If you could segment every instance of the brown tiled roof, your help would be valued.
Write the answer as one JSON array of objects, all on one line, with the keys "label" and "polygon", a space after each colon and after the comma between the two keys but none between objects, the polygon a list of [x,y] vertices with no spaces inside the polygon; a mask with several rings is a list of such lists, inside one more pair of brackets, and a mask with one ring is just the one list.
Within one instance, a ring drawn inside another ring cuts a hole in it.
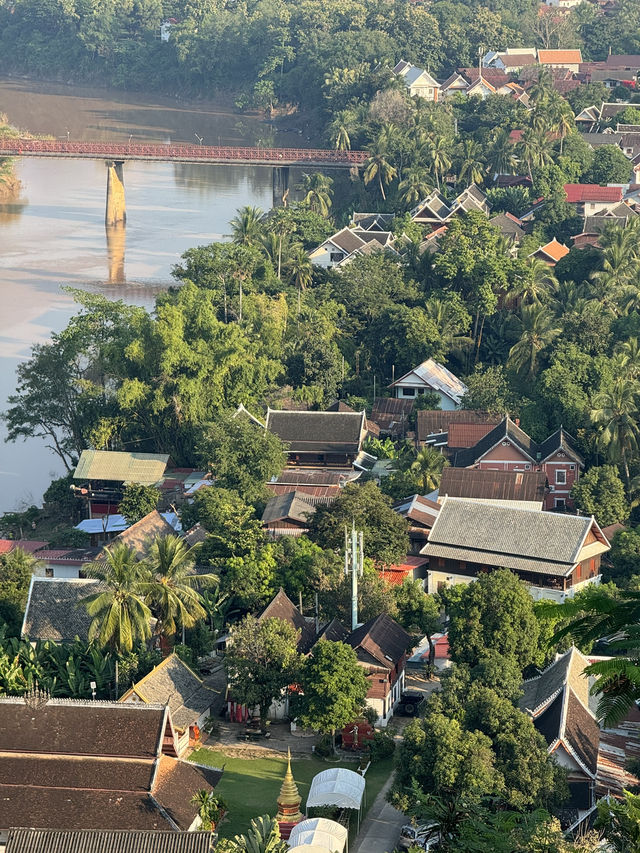
[{"label": "brown tiled roof", "polygon": [[353,648],[360,657],[360,652],[364,652],[366,657],[372,658],[380,665],[388,669],[393,669],[402,658],[408,648],[411,641],[410,635],[396,622],[386,614],[382,614],[365,623],[354,631],[344,641]]},{"label": "brown tiled roof", "polygon": [[272,618],[276,618],[284,621],[293,626],[299,633],[298,649],[305,653],[312,645],[316,638],[314,626],[303,616],[288,597],[281,587],[278,592],[259,617],[261,621]]},{"label": "brown tiled roof", "polygon": [[22,699],[0,697],[0,752],[98,756],[125,756],[131,758],[154,758],[157,753],[164,720],[164,709],[142,705],[124,705],[108,702],[88,702],[53,699],[35,714]]},{"label": "brown tiled roof", "polygon": [[209,833],[203,832],[148,831],[119,830],[105,831],[80,830],[75,831],[20,829],[13,829],[9,832],[6,849],[6,853],[210,853],[211,841]]},{"label": "brown tiled roof", "polygon": [[153,511],[114,538],[113,544],[124,544],[134,549],[138,558],[142,559],[146,554],[151,543],[156,539],[176,534],[174,529],[157,510]]},{"label": "brown tiled roof", "polygon": [[468,448],[473,446],[494,428],[494,423],[473,423],[459,422],[449,424],[447,442],[448,448]]},{"label": "brown tiled roof", "polygon": [[458,467],[470,467],[501,441],[508,440],[521,450],[530,460],[535,461],[538,448],[532,439],[507,415],[490,431],[474,445],[457,453],[454,459],[454,464]]},{"label": "brown tiled roof", "polygon": [[202,788],[214,788],[222,776],[221,772],[212,768],[173,758],[165,755],[161,756],[152,794],[155,800],[180,830],[187,831],[195,819],[195,808],[190,802],[195,792]]},{"label": "brown tiled roof", "polygon": [[535,726],[544,736],[552,750],[558,742],[579,762],[588,775],[596,777],[600,731],[593,714],[589,709],[589,679],[583,674],[589,660],[573,647],[562,655],[539,676],[523,683],[524,694],[519,703],[521,709],[533,718]]},{"label": "brown tiled roof", "polygon": [[153,760],[126,760],[49,755],[23,754],[0,752],[0,785],[8,785],[18,781],[25,786],[83,789],[94,789],[99,779],[99,788],[110,791],[131,791],[144,792],[150,789],[153,773]]},{"label": "brown tiled roof", "polygon": [[318,641],[322,639],[334,642],[344,642],[349,633],[349,632],[338,619],[334,619],[324,626],[317,638]]},{"label": "brown tiled roof", "polygon": [[389,430],[393,424],[404,422],[406,423],[414,405],[414,401],[410,399],[405,399],[393,397],[379,397],[374,400],[370,419],[380,426],[382,429]]},{"label": "brown tiled roof", "polygon": [[6,829],[27,821],[33,828],[52,829],[63,829],[112,830],[125,828],[151,830],[166,829],[172,826],[157,808],[148,793],[127,793],[98,790],[83,790],[24,786],[19,784],[0,785],[0,827]]},{"label": "brown tiled roof", "polygon": [[427,436],[434,433],[447,432],[451,423],[480,423],[497,424],[501,422],[503,416],[491,414],[485,411],[477,410],[459,410],[450,411],[434,410],[422,410],[417,412],[417,436],[419,442],[424,442]]},{"label": "brown tiled roof", "polygon": [[265,427],[271,432],[279,436],[288,446],[289,452],[319,452],[356,453],[360,450],[362,434],[366,425],[364,412],[319,412],[315,411],[301,412],[283,411],[268,409]]},{"label": "brown tiled roof", "polygon": [[328,240],[346,252],[351,253],[364,246],[366,241],[363,240],[355,234],[347,226],[345,228],[328,238]]},{"label": "brown tiled roof", "polygon": [[439,496],[445,496],[503,501],[522,501],[542,503],[545,494],[546,476],[545,472],[518,472],[498,471],[482,469],[444,467],[439,488]]},{"label": "brown tiled roof", "polygon": [[441,506],[436,502],[417,494],[402,501],[396,502],[393,507],[396,512],[404,517],[411,523],[421,525],[430,529],[433,525]]}]

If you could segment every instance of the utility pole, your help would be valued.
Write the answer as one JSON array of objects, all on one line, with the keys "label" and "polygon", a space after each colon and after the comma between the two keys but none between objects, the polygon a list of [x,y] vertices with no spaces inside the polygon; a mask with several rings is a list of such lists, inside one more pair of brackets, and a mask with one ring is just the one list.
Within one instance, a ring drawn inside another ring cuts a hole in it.
[{"label": "utility pole", "polygon": [[345,525],[345,575],[351,574],[351,631],[355,630],[358,626],[358,576],[362,577],[364,565],[363,542],[363,535],[362,531],[356,532],[355,525],[353,521],[350,535]]}]

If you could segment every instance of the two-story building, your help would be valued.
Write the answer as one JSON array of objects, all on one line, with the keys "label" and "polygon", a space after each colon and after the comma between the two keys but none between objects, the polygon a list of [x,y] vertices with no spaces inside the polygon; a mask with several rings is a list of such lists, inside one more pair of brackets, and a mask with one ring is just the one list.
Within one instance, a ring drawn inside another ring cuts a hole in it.
[{"label": "two-story building", "polygon": [[458,408],[464,395],[468,392],[467,386],[447,368],[432,359],[428,359],[387,386],[394,390],[397,397],[401,399],[414,399],[421,394],[430,393],[436,393],[439,397],[441,409],[449,410]]},{"label": "two-story building", "polygon": [[503,568],[511,570],[525,582],[535,600],[546,599],[562,602],[590,583],[600,583],[600,565],[602,557],[611,547],[594,517],[574,516],[506,506],[488,505],[471,500],[445,497],[428,539],[421,553],[429,559],[427,591],[432,594],[449,585],[473,582],[480,574]]},{"label": "two-story building", "polygon": [[573,484],[579,480],[580,470],[585,466],[582,458],[574,448],[574,439],[561,427],[541,443],[536,443],[507,415],[503,420],[473,446],[455,453],[451,461],[455,467],[471,467],[500,471],[543,471],[546,475],[549,487],[545,500],[545,509],[564,509],[570,505],[570,494]]},{"label": "two-story building", "polygon": [[409,634],[387,614],[382,614],[365,623],[349,634],[344,641],[355,650],[359,663],[365,671],[370,685],[367,695],[367,704],[376,710],[378,714],[377,726],[386,727],[404,691],[406,657],[411,641]]},{"label": "two-story building", "polygon": [[436,79],[427,71],[402,60],[393,68],[393,73],[400,77],[406,85],[410,95],[413,97],[419,97],[429,101],[437,102],[439,95],[440,85]]},{"label": "two-story building", "polygon": [[268,408],[265,424],[266,430],[276,435],[287,445],[288,465],[318,467],[339,467],[348,468],[356,464],[361,457],[362,445],[367,435],[366,412],[342,411],[308,411],[276,410]]}]

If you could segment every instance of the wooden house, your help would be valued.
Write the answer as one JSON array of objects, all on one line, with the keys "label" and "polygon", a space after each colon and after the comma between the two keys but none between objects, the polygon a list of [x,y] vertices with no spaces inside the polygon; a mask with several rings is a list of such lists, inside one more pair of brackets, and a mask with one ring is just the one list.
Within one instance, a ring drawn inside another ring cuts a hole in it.
[{"label": "wooden house", "polygon": [[348,468],[358,463],[362,449],[362,445],[367,435],[366,412],[352,412],[292,411],[268,409],[265,424],[268,431],[277,435],[286,444],[289,465],[311,467],[339,467]]},{"label": "wooden house", "polygon": [[600,567],[602,556],[608,552],[610,545],[594,518],[573,516],[512,507],[489,505],[466,499],[446,497],[443,502],[427,542],[421,553],[429,558],[427,589],[431,593],[453,584],[471,582],[481,574],[503,568],[511,570],[526,583],[534,599],[550,599],[561,603],[589,583],[599,583],[601,578]]}]

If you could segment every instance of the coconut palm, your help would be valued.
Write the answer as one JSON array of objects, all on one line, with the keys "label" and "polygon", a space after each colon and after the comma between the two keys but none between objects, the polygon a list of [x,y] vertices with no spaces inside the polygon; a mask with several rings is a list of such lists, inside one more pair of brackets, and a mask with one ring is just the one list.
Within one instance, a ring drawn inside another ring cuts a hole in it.
[{"label": "coconut palm", "polygon": [[217,576],[209,574],[194,574],[195,550],[188,547],[184,540],[173,534],[155,539],[148,551],[147,563],[152,576],[151,581],[147,588],[146,599],[158,619],[157,632],[167,637],[173,637],[179,625],[183,629],[192,627],[207,615],[196,587],[201,586],[211,586],[217,583]]},{"label": "coconut palm", "polygon": [[297,287],[298,295],[298,313],[300,313],[301,301],[301,293],[308,287],[312,280],[313,267],[308,254],[300,243],[291,247],[287,264],[287,269],[291,277],[293,284]]},{"label": "coconut palm", "polygon": [[522,300],[523,304],[538,304],[546,303],[549,299],[552,291],[557,284],[557,280],[553,274],[552,269],[549,265],[539,259],[532,259],[527,265],[522,276],[515,281],[510,294]]},{"label": "coconut palm", "polygon": [[354,117],[352,111],[348,110],[342,110],[335,114],[334,120],[332,121],[329,132],[331,142],[337,150],[350,150],[351,146],[351,141],[349,129],[353,124]]},{"label": "coconut palm", "polygon": [[604,727],[613,727],[622,720],[640,698],[640,592],[634,590],[616,591],[614,595],[607,589],[590,584],[578,599],[569,600],[561,605],[544,604],[542,612],[556,617],[560,616],[565,626],[549,640],[554,643],[569,635],[576,642],[588,647],[603,636],[613,638],[610,647],[613,657],[592,664],[585,669],[585,674],[597,677],[594,689],[600,697],[596,716]]},{"label": "coconut palm", "polygon": [[616,295],[620,293],[636,279],[638,274],[638,235],[635,228],[625,229],[616,226],[606,230],[601,237],[600,241],[603,251],[602,268],[592,273],[591,278],[598,288],[600,294]]},{"label": "coconut palm", "polygon": [[514,146],[511,140],[509,129],[502,128],[495,131],[487,152],[487,161],[491,172],[498,175],[505,174],[514,174],[517,167],[517,162],[514,151]]},{"label": "coconut palm", "polygon": [[633,379],[640,377],[640,343],[637,337],[631,337],[626,341],[617,343],[614,351],[616,355],[621,358],[621,364],[625,375]]},{"label": "coconut palm", "polygon": [[562,105],[559,109],[553,122],[553,130],[560,136],[560,155],[563,151],[563,145],[565,137],[575,129],[574,115],[564,100]]},{"label": "coconut palm", "polygon": [[413,206],[426,196],[428,195],[431,189],[427,181],[426,175],[423,169],[419,167],[408,169],[399,185],[400,200],[409,207]]},{"label": "coconut palm", "polygon": [[600,427],[598,443],[612,461],[621,461],[624,469],[628,492],[630,488],[629,455],[638,451],[638,394],[640,394],[640,384],[634,379],[619,376],[612,384],[595,395],[592,402],[591,420]]},{"label": "coconut palm", "polygon": [[435,177],[438,189],[440,189],[442,179],[451,166],[452,162],[449,152],[449,146],[446,137],[439,135],[431,135],[428,140],[424,148],[424,154]]},{"label": "coconut palm", "polygon": [[277,277],[281,280],[283,249],[284,243],[288,236],[294,229],[294,224],[291,218],[289,210],[283,209],[279,209],[272,212],[269,223],[270,229],[277,237],[277,251],[275,259],[272,256],[272,260],[275,260],[275,265],[277,270]]},{"label": "coconut palm", "polygon": [[520,141],[517,145],[518,154],[527,165],[529,179],[533,182],[532,171],[533,167],[541,167],[550,163],[552,158],[550,142],[547,134],[543,131],[537,131],[531,127],[524,131]]},{"label": "coconut palm", "polygon": [[446,459],[442,454],[430,447],[425,446],[417,452],[415,459],[410,466],[410,470],[416,477],[419,481],[423,494],[427,494],[437,488],[439,484],[442,470],[446,463]]},{"label": "coconut palm", "polygon": [[262,221],[264,214],[260,207],[251,206],[245,206],[238,211],[236,216],[231,220],[232,238],[234,243],[248,245],[258,245],[263,229]]},{"label": "coconut palm", "polygon": [[83,569],[86,576],[100,581],[101,590],[83,599],[83,603],[92,620],[89,630],[89,639],[96,638],[101,646],[110,647],[119,653],[131,651],[136,643],[147,640],[151,635],[150,621],[152,614],[144,599],[149,590],[149,570],[145,562],[138,561],[135,550],[124,544],[117,544],[104,550],[104,561],[86,564]]},{"label": "coconut palm", "polygon": [[434,323],[440,334],[443,348],[446,353],[454,353],[459,354],[472,346],[472,340],[468,335],[460,334],[464,329],[461,323],[460,314],[456,307],[451,300],[446,300],[436,296],[431,296],[425,303],[424,307],[425,313]]},{"label": "coconut palm", "polygon": [[387,200],[384,188],[387,185],[397,176],[397,170],[388,161],[382,152],[372,153],[365,163],[363,175],[364,183],[367,185],[377,178],[379,187],[383,200]]},{"label": "coconut palm", "polygon": [[474,183],[481,184],[484,179],[484,174],[486,167],[482,155],[482,148],[480,144],[470,139],[465,139],[462,144],[461,149],[461,160],[458,172],[458,182],[464,184]]},{"label": "coconut palm", "polygon": [[545,306],[537,305],[523,305],[520,314],[520,338],[510,349],[508,360],[508,365],[525,378],[532,378],[535,374],[540,355],[555,339],[561,330],[556,324],[556,318]]},{"label": "coconut palm", "polygon": [[315,173],[311,175],[303,174],[299,188],[305,192],[305,196],[303,202],[309,209],[325,217],[329,215],[329,210],[332,205],[332,191],[333,179],[320,173]]}]

